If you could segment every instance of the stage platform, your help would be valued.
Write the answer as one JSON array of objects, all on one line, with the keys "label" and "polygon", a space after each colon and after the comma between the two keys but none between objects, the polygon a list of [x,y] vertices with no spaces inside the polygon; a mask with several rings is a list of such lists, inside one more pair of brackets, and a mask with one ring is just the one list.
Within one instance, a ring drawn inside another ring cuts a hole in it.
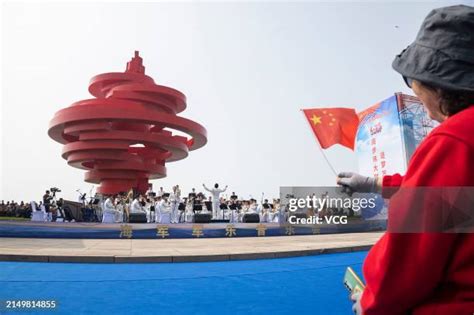
[{"label": "stage platform", "polygon": [[386,221],[370,221],[358,220],[345,225],[336,225],[296,226],[281,225],[277,223],[216,223],[202,224],[194,223],[172,224],[141,223],[137,224],[121,223],[113,224],[77,222],[73,223],[20,221],[0,221],[0,237],[33,238],[80,239],[117,239],[124,238],[141,239],[174,238],[204,238],[235,237],[252,237],[259,236],[264,237],[302,235],[383,231],[386,227]]},{"label": "stage platform", "polygon": [[203,238],[197,239],[157,239],[153,240],[127,239],[54,239],[26,238],[0,238],[0,261],[60,262],[98,262],[102,263],[187,262],[216,261],[258,259],[313,255],[368,250],[381,237],[382,233],[373,232],[371,233],[360,233],[273,237],[216,238],[210,239]]}]

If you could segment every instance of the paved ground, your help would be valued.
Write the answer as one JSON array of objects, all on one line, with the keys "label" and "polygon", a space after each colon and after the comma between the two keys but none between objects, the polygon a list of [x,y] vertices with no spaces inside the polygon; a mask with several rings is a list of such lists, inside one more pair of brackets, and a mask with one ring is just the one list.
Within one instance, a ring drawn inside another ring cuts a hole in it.
[{"label": "paved ground", "polygon": [[323,253],[348,252],[368,249],[381,237],[382,233],[353,233],[349,234],[333,234],[298,236],[264,237],[189,239],[162,239],[150,240],[126,239],[54,239],[0,238],[0,261],[31,261],[54,262],[175,262],[231,260],[269,258],[314,255]]}]

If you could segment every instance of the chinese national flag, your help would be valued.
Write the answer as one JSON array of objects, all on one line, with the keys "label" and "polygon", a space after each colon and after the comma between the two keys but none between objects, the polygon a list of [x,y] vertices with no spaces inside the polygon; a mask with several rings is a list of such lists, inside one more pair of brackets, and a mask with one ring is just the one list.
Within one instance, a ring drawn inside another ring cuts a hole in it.
[{"label": "chinese national flag", "polygon": [[303,111],[314,133],[322,148],[326,149],[338,143],[353,150],[355,138],[359,122],[359,118],[354,109],[348,108],[318,108],[316,109],[304,109]]}]

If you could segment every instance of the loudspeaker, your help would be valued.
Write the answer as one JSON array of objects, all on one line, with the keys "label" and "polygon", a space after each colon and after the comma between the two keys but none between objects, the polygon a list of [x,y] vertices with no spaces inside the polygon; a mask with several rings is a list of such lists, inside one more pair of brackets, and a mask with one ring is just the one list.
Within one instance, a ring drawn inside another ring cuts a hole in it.
[{"label": "loudspeaker", "polygon": [[129,222],[132,223],[147,223],[147,218],[145,213],[130,213],[129,218]]},{"label": "loudspeaker", "polygon": [[194,217],[194,223],[210,223],[212,216],[212,215],[208,213],[206,214],[195,214]]},{"label": "loudspeaker", "polygon": [[252,214],[245,214],[243,218],[243,223],[258,223],[260,222],[260,218],[258,214],[254,213]]}]

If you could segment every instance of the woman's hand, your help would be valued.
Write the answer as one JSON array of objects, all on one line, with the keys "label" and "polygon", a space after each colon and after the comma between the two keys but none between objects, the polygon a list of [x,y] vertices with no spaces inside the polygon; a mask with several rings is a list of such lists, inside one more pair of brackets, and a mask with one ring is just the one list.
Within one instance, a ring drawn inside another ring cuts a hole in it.
[{"label": "woman's hand", "polygon": [[377,193],[381,192],[381,185],[382,187],[381,181],[373,177],[369,177],[363,176],[359,174],[351,172],[342,172],[338,174],[337,180],[337,184],[342,186],[346,188],[348,193],[351,194],[355,192],[366,193]]},{"label": "woman's hand", "polygon": [[359,315],[363,315],[362,310],[360,302],[360,300],[362,296],[362,292],[358,291],[359,292],[352,293],[350,297],[350,298],[353,303],[352,310],[354,314]]}]

